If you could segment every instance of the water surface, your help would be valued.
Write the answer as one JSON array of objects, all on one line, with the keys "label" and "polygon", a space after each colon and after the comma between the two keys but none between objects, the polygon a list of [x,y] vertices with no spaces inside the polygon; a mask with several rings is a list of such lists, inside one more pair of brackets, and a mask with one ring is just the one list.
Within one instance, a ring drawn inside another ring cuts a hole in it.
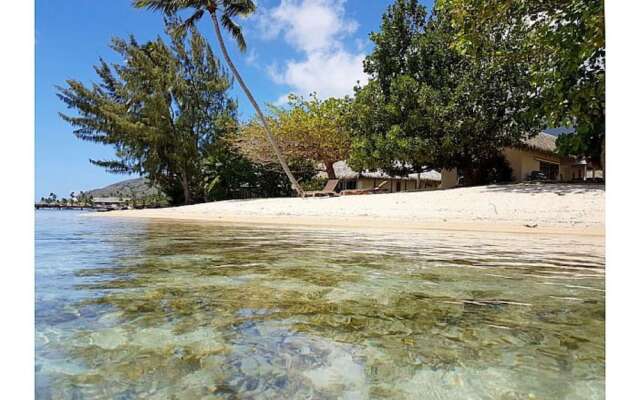
[{"label": "water surface", "polygon": [[554,236],[496,235],[434,232],[426,233],[387,233],[224,226],[126,220],[84,216],[74,211],[37,211],[36,220],[36,396],[43,399],[201,399],[604,399],[604,243],[600,240]]}]

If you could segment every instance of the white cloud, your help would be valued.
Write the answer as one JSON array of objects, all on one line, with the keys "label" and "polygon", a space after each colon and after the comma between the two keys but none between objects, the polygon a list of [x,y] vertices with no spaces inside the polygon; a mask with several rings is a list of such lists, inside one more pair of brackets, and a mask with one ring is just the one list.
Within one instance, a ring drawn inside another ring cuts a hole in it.
[{"label": "white cloud", "polygon": [[251,48],[245,59],[245,63],[250,66],[256,66],[257,58],[258,60],[258,55],[255,49],[253,48]]},{"label": "white cloud", "polygon": [[350,94],[357,81],[366,82],[367,77],[362,70],[362,63],[364,59],[364,54],[352,54],[343,50],[329,54],[318,52],[309,53],[303,61],[288,61],[285,68],[281,71],[275,71],[271,70],[270,74],[276,83],[286,84],[292,87],[297,94],[307,95],[315,91],[321,98],[332,97],[338,97]]},{"label": "white cloud", "polygon": [[284,106],[288,104],[288,98],[289,94],[288,93],[280,96],[273,104],[277,106]]},{"label": "white cloud", "polygon": [[357,22],[345,16],[344,0],[281,0],[280,4],[259,14],[257,22],[264,39],[274,39],[282,35],[287,43],[302,54],[302,59],[287,60],[283,65],[271,65],[268,69],[268,73],[276,83],[289,85],[294,93],[306,95],[316,91],[320,97],[341,96],[352,93],[353,86],[359,81],[363,83],[368,80],[362,69],[362,62],[365,55],[361,52],[350,52],[343,42],[357,30],[358,26]]},{"label": "white cloud", "polygon": [[358,26],[356,22],[345,18],[343,0],[282,0],[280,5],[269,11],[269,31],[271,35],[283,33],[286,41],[298,49],[309,52],[325,50],[339,45],[338,39],[343,36],[355,32]]}]

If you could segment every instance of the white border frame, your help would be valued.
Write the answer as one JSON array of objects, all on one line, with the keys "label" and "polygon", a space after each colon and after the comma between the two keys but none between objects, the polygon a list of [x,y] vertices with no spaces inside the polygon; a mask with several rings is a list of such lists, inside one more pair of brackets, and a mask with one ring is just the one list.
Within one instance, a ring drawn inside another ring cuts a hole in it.
[{"label": "white border frame", "polygon": [[[0,160],[3,174],[0,210],[2,214],[2,272],[0,305],[3,318],[2,342],[4,350],[0,372],[3,382],[0,392],[3,398],[33,398],[34,394],[34,272],[33,214],[34,185],[34,2],[19,0],[3,4],[5,19],[0,26],[0,37],[3,60],[0,77],[3,94],[0,99],[2,112],[4,151]],[[640,149],[639,115],[640,99],[639,71],[640,59],[638,50],[640,2],[607,0],[606,5],[607,52],[607,236],[607,369],[607,396],[608,400],[631,398],[635,392],[636,365],[639,358],[636,326],[640,270],[638,259],[638,209],[640,194],[636,163]]]},{"label": "white border frame", "polygon": [[3,351],[0,373],[3,382],[0,390],[1,398],[29,399],[34,397],[34,215],[33,207],[34,195],[34,118],[35,24],[34,2],[22,0],[2,3],[4,19],[0,25],[0,46],[3,56],[0,76],[2,92],[0,108],[2,112],[3,150],[1,159],[3,176],[0,208],[2,225],[2,275],[0,293],[0,310],[3,321],[1,342]]}]

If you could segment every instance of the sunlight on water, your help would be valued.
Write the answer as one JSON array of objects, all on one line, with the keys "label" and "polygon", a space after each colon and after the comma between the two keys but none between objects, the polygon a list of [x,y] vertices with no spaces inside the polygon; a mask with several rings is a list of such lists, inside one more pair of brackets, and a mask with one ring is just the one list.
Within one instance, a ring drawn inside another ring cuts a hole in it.
[{"label": "sunlight on water", "polygon": [[195,399],[595,399],[604,399],[604,243],[599,239],[453,233],[387,233],[229,227],[201,224],[156,223],[84,217],[75,212],[39,211],[36,217],[36,393],[38,398]]}]

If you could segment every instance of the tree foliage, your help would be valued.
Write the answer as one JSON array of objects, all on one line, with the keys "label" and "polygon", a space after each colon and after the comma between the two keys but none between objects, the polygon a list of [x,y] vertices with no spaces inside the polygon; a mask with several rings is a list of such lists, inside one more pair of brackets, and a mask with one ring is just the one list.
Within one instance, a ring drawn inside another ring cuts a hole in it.
[{"label": "tree foliage", "polygon": [[[211,201],[229,199],[263,197],[287,197],[294,194],[288,178],[279,166],[276,161],[261,163],[253,162],[230,144],[225,148],[221,146],[218,150],[208,156],[204,163],[204,183],[207,200]],[[305,182],[311,180],[317,172],[312,162],[301,160],[295,160],[291,164],[291,170]]]},{"label": "tree foliage", "polygon": [[132,37],[127,40],[115,38],[111,46],[123,60],[120,64],[109,64],[102,59],[95,69],[101,81],[88,86],[75,80],[68,80],[66,87],[58,87],[58,95],[77,115],[61,114],[62,118],[76,128],[74,132],[79,139],[110,145],[115,148],[116,160],[90,160],[114,173],[137,173],[148,177],[151,184],[156,185],[176,203],[190,203],[204,200],[203,160],[218,147],[220,138],[236,129],[236,104],[227,94],[232,82],[203,38],[194,27],[188,32],[171,29],[181,22],[172,18],[166,21],[166,31],[171,43],[166,43],[160,38],[141,45]]},{"label": "tree foliage", "polygon": [[458,52],[473,53],[484,46],[497,34],[513,30],[526,30],[526,35],[518,48],[506,55],[511,59],[527,61],[530,80],[536,89],[537,105],[536,112],[545,117],[547,125],[552,127],[563,126],[575,128],[575,132],[559,136],[558,143],[560,153],[589,156],[593,161],[599,162],[604,149],[605,121],[605,47],[604,0],[516,0],[507,2],[500,0],[439,0],[438,9],[450,13],[455,31],[455,44]]},{"label": "tree foliage", "polygon": [[527,77],[526,64],[503,56],[512,51],[522,41],[523,31],[513,30],[503,35],[495,35],[489,42],[472,54],[466,54],[455,49],[455,32],[452,28],[452,18],[445,10],[430,13],[417,0],[398,0],[388,8],[383,18],[380,31],[371,35],[375,48],[365,61],[365,71],[372,77],[367,85],[357,90],[352,114],[354,141],[350,164],[359,170],[381,168],[389,172],[419,172],[427,168],[450,168],[469,169],[476,168],[495,157],[501,147],[514,143],[537,129],[537,120],[531,111],[532,87]]},{"label": "tree foliage", "polygon": [[234,21],[235,16],[246,17],[255,12],[256,6],[254,0],[133,0],[133,6],[140,8],[145,8],[162,12],[168,16],[175,16],[178,11],[189,10],[194,13],[174,28],[179,32],[194,26],[206,13],[210,16],[217,39],[224,58],[241,88],[256,111],[257,119],[262,125],[265,134],[281,167],[298,194],[304,197],[304,192],[293,175],[272,133],[267,120],[251,92],[229,56],[222,34],[221,26],[233,37],[241,52],[246,51],[246,44],[241,26]]},{"label": "tree foliage", "polygon": [[[288,107],[284,108],[272,107],[272,114],[270,120],[274,135],[287,158],[294,160],[303,160],[323,164],[330,178],[335,178],[333,164],[348,157],[351,144],[350,132],[346,124],[348,115],[350,111],[351,101],[347,98],[330,98],[321,100],[314,93],[306,100],[302,96],[290,95]],[[257,121],[255,120],[244,126],[236,140],[237,147],[248,157],[256,162],[263,164],[272,164],[276,162],[275,156]]]},{"label": "tree foliage", "polygon": [[94,201],[93,196],[81,190],[77,196],[77,202],[82,206],[92,206]]},{"label": "tree foliage", "polygon": [[246,47],[246,43],[240,26],[233,21],[233,18],[237,16],[247,16],[253,13],[256,8],[254,1],[250,0],[133,0],[134,7],[143,8],[160,11],[164,13],[168,16],[174,16],[179,11],[186,9],[193,9],[193,13],[178,26],[179,30],[192,28],[198,20],[202,18],[206,12],[214,14],[221,9],[221,23],[232,36],[241,51],[245,51]]}]

